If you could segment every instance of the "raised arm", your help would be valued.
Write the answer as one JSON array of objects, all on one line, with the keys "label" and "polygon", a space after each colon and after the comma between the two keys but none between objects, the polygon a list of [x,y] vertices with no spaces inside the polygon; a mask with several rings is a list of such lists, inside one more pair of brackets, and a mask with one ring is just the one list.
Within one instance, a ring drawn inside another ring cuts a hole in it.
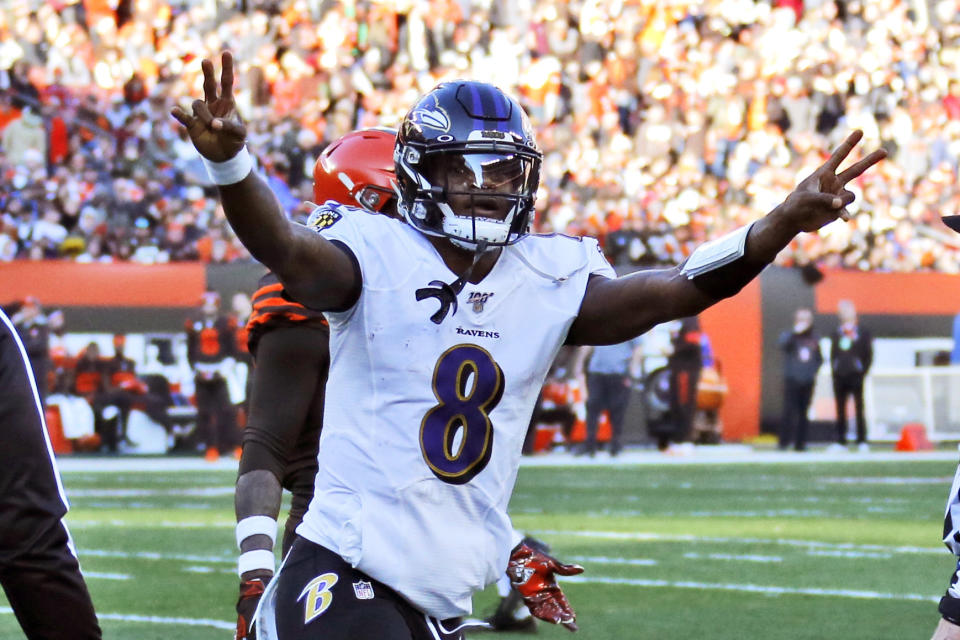
[{"label": "raised arm", "polygon": [[192,102],[192,115],[179,107],[172,108],[171,115],[185,126],[196,149],[204,159],[216,182],[227,219],[241,241],[254,257],[277,275],[289,293],[303,304],[320,310],[345,309],[355,300],[361,285],[359,272],[348,249],[327,240],[305,227],[287,219],[271,189],[254,170],[245,146],[246,130],[238,114],[233,94],[234,70],[231,52],[223,52],[220,83],[216,81],[212,62],[208,58],[202,61],[204,99]]},{"label": "raised arm", "polygon": [[[579,314],[567,336],[570,344],[609,344],[621,342],[643,333],[657,324],[673,319],[696,315],[720,300],[735,294],[761,271],[801,231],[815,231],[840,217],[847,219],[845,208],[854,200],[854,194],[844,186],[887,155],[883,150],[874,151],[839,174],[837,169],[863,136],[861,131],[855,131],[840,145],[826,162],[798,185],[778,207],[749,227],[742,255],[728,264],[691,277],[688,267],[702,247],[684,264],[674,268],[643,271],[614,279],[595,276],[589,281]],[[727,240],[737,240],[734,232]],[[734,248],[737,242],[728,242]]]}]

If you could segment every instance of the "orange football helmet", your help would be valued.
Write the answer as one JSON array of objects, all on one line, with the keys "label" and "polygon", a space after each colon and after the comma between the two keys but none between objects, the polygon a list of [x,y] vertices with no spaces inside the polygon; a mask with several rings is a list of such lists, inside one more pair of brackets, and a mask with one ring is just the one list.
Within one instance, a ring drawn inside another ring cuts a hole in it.
[{"label": "orange football helmet", "polygon": [[314,198],[317,203],[334,200],[343,204],[358,206],[372,212],[396,216],[394,183],[396,175],[393,155],[396,138],[396,130],[385,128],[368,128],[348,133],[332,143],[321,153],[314,166]]}]

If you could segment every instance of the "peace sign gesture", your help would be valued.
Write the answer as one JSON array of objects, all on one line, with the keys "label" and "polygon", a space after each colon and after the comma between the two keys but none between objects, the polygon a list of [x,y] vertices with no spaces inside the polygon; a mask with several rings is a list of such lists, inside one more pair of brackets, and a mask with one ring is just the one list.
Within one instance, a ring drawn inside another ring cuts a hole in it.
[{"label": "peace sign gesture", "polygon": [[246,130],[238,114],[233,94],[234,75],[232,54],[226,50],[222,55],[222,67],[219,88],[215,77],[213,63],[208,58],[202,61],[204,99],[192,102],[192,116],[178,106],[171,109],[171,115],[185,126],[196,149],[205,158],[214,162],[223,162],[235,156],[244,145]]},{"label": "peace sign gesture", "polygon": [[863,132],[855,129],[833,153],[829,159],[796,187],[788,196],[782,205],[784,214],[790,218],[799,231],[815,231],[838,218],[849,219],[845,207],[854,201],[854,194],[845,188],[848,183],[858,177],[875,164],[886,157],[886,150],[876,150],[838,174],[836,173],[839,166],[861,140]]}]

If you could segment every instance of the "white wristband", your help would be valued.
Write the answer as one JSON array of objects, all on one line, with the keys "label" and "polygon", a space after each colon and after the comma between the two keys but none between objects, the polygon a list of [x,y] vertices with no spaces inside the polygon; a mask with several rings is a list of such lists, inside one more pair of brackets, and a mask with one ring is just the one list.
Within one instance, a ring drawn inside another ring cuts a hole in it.
[{"label": "white wristband", "polygon": [[265,535],[269,537],[271,541],[271,547],[275,544],[278,522],[273,518],[263,515],[257,516],[251,516],[241,519],[236,526],[236,540],[238,548],[240,548],[244,540],[249,537],[255,535]]},{"label": "white wristband", "polygon": [[691,279],[720,268],[744,256],[746,251],[746,240],[753,223],[751,223],[716,239],[702,244],[696,248],[683,265],[681,272]]},{"label": "white wristband", "polygon": [[253,169],[253,163],[250,155],[245,145],[235,156],[223,162],[213,162],[202,156],[201,157],[206,168],[209,176],[213,183],[217,185],[229,185],[237,183],[244,179]]},{"label": "white wristband", "polygon": [[241,554],[238,559],[238,575],[242,577],[244,573],[255,570],[264,570],[275,571],[275,561],[273,552],[268,550],[260,549],[246,552]]}]

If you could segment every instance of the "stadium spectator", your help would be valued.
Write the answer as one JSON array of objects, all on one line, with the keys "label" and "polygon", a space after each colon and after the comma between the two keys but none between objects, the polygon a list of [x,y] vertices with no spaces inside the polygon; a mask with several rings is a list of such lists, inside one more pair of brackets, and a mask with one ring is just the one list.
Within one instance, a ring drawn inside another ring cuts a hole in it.
[{"label": "stadium spectator", "polygon": [[28,105],[22,109],[20,116],[10,121],[3,130],[2,139],[2,145],[7,158],[13,164],[22,165],[27,163],[26,154],[31,151],[39,152],[43,158],[47,148],[47,136],[44,127],[44,122],[40,114],[35,111],[35,107]]},{"label": "stadium spectator", "polygon": [[859,451],[868,451],[863,399],[863,384],[873,360],[872,339],[870,332],[859,326],[856,310],[852,300],[841,300],[838,306],[838,316],[840,324],[831,337],[831,365],[837,416],[836,425],[838,442],[830,447],[835,450],[846,450],[847,440],[847,401],[852,397],[855,409],[857,442]]},{"label": "stadium spectator", "polygon": [[779,449],[784,450],[793,445],[796,451],[805,451],[809,423],[808,412],[812,399],[817,373],[823,362],[818,336],[813,327],[813,312],[807,308],[801,308],[796,310],[793,328],[781,334],[779,344],[784,356],[784,369],[783,418],[780,426]]}]

